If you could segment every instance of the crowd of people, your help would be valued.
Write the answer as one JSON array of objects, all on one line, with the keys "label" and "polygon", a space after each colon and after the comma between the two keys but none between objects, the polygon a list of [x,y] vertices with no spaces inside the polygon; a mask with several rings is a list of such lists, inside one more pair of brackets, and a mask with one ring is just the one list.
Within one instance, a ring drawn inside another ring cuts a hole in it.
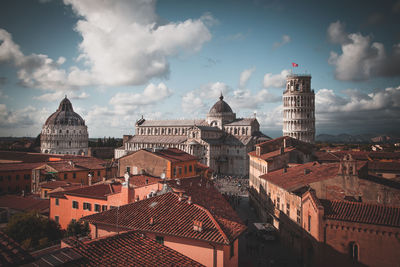
[{"label": "crowd of people", "polygon": [[219,175],[216,175],[213,177],[215,186],[217,187],[219,191],[225,195],[234,197],[243,196],[248,196],[249,181],[247,177],[243,176],[220,175]]}]

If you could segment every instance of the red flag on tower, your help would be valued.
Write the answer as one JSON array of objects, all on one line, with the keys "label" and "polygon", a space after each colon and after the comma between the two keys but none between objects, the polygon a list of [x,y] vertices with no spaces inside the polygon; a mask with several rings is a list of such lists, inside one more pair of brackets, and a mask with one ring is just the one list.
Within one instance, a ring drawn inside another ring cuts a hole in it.
[{"label": "red flag on tower", "polygon": [[297,64],[293,62],[292,63],[292,67],[298,67],[298,64]]}]

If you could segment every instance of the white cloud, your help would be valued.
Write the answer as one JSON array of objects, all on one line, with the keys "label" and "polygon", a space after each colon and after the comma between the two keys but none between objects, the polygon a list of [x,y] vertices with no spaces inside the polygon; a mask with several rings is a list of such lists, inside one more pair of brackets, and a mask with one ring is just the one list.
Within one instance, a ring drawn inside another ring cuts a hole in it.
[{"label": "white cloud", "polygon": [[281,40],[280,42],[276,42],[273,44],[273,48],[276,49],[283,46],[283,45],[287,44],[291,41],[291,37],[288,35],[282,35]]},{"label": "white cloud", "polygon": [[62,100],[65,94],[69,99],[85,99],[89,97],[89,96],[90,95],[85,92],[78,93],[75,91],[55,91],[57,92],[46,93],[39,96],[33,98],[35,99],[43,101],[50,102],[56,101],[56,102],[60,101],[61,98]]},{"label": "white cloud", "polygon": [[38,54],[24,55],[20,50],[19,46],[13,42],[11,34],[3,29],[0,29],[0,63],[4,62],[14,65],[18,70],[17,74],[21,85],[32,88],[36,88],[53,91],[61,90],[64,91],[77,89],[77,87],[70,84],[68,80],[66,71],[59,67],[65,62],[65,58],[61,57],[56,61],[50,58],[46,55]]},{"label": "white cloud", "polygon": [[[279,105],[271,110],[259,112],[257,112],[257,118],[260,124],[263,128],[264,129],[271,129],[275,131],[278,130],[282,130],[283,112],[283,105]],[[269,132],[265,133],[268,134],[268,133]]]},{"label": "white cloud", "polygon": [[262,89],[254,93],[249,90],[238,89],[233,92],[233,96],[227,96],[227,100],[231,106],[234,110],[247,109],[252,109],[257,108],[266,103],[270,103],[280,101],[283,97],[272,94],[266,89]]},{"label": "white cloud", "polygon": [[286,76],[290,74],[289,70],[286,69],[281,71],[281,73],[277,74],[275,74],[269,73],[265,74],[263,84],[264,88],[284,88],[286,84]]},{"label": "white cloud", "polygon": [[190,53],[199,51],[205,42],[211,40],[211,34],[206,26],[215,22],[210,14],[206,14],[199,19],[191,19],[181,22],[172,22],[161,24],[160,20],[155,12],[155,1],[101,1],[89,0],[85,1],[71,0],[64,0],[65,4],[70,5],[81,18],[76,25],[76,31],[81,35],[83,39],[79,46],[81,52],[79,59],[91,68],[83,70],[75,67],[68,76],[72,83],[81,85],[90,84],[99,84],[112,86],[121,85],[136,85],[145,83],[154,77],[164,77],[168,75],[169,71],[168,57],[173,56],[185,51]]},{"label": "white cloud", "polygon": [[396,131],[399,132],[398,126],[400,122],[400,91],[400,86],[395,88],[391,87],[384,89],[377,89],[368,94],[356,89],[346,89],[343,96],[337,95],[333,90],[327,89],[321,89],[316,94],[316,116],[317,128],[320,132],[329,129],[336,131],[341,128],[343,132],[348,132],[355,129],[366,132],[387,131],[388,133]]},{"label": "white cloud", "polygon": [[341,54],[331,51],[328,63],[335,66],[335,75],[338,80],[352,80],[357,81],[362,80],[366,80],[372,77],[387,76],[396,76],[400,75],[400,70],[398,66],[400,63],[400,44],[393,45],[392,54],[388,56],[382,43],[376,42],[372,42],[372,37],[368,36],[364,36],[360,33],[351,33],[349,34],[345,32],[345,25],[338,21],[331,24],[328,28],[328,36],[331,42],[340,44],[342,52]]},{"label": "white cloud", "polygon": [[245,88],[249,79],[250,79],[252,74],[253,74],[256,69],[257,68],[253,67],[252,68],[244,70],[240,75],[239,86],[241,89]]},{"label": "white cloud", "polygon": [[146,87],[142,93],[118,93],[110,99],[110,104],[117,108],[121,108],[136,107],[140,105],[149,105],[157,103],[167,98],[172,95],[172,91],[163,83],[156,85],[151,83]]},{"label": "white cloud", "polygon": [[182,108],[185,113],[194,114],[199,115],[200,112],[205,110],[206,106],[201,97],[193,91],[190,91],[182,97]]}]

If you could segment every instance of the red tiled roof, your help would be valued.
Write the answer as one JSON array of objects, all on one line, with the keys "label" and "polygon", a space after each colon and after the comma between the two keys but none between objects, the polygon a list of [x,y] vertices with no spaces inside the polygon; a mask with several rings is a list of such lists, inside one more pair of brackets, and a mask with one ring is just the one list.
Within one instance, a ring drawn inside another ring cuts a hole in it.
[{"label": "red tiled roof", "polygon": [[[272,159],[272,158],[280,155],[281,153],[280,149],[274,151],[262,154],[259,157],[256,153],[256,151],[253,151],[249,153],[247,153],[251,156],[257,157],[262,159],[268,161],[268,159]],[[285,147],[283,153],[287,153],[291,151],[296,150],[296,148],[292,147]]]},{"label": "red tiled roof", "polygon": [[112,184],[98,184],[90,186],[87,186],[75,189],[65,191],[61,192],[52,193],[51,192],[50,197],[63,197],[66,195],[82,197],[91,198],[101,199],[105,199],[106,200],[108,195],[109,195],[121,192],[121,187],[123,186],[119,183],[114,183]]},{"label": "red tiled roof", "polygon": [[[82,220],[95,224],[113,225],[117,225],[117,213],[118,215],[118,227],[121,229],[132,230],[177,236],[187,238],[202,240],[208,242],[227,244],[231,243],[241,233],[247,228],[241,223],[239,233],[231,231],[223,231],[231,224],[236,225],[230,229],[238,229],[237,223],[229,220],[220,215],[220,216],[213,214],[206,208],[199,205],[194,200],[191,205],[187,200],[181,200],[177,194],[171,192],[165,194],[122,206],[118,209],[109,210],[104,212],[83,217]],[[195,220],[203,222],[203,229],[201,232],[193,230],[193,224]],[[155,223],[149,224],[151,217]],[[219,224],[226,220],[225,225]]]},{"label": "red tiled roof", "polygon": [[288,191],[293,191],[300,188],[308,185],[312,183],[328,179],[335,177],[338,173],[339,167],[339,163],[321,164],[314,162],[310,162],[299,166],[288,168],[285,174],[282,169],[271,172],[260,176],[260,178],[264,179]]},{"label": "red tiled roof", "polygon": [[232,240],[236,239],[246,228],[240,218],[227,201],[208,179],[204,179],[200,177],[195,177],[191,178],[180,179],[178,185],[176,180],[168,180],[167,183],[175,192],[185,192],[186,195],[191,196],[193,202],[207,209],[214,217],[226,235]]},{"label": "red tiled roof", "polygon": [[331,201],[329,200],[321,199],[320,201],[325,209],[324,216],[326,219],[346,221],[361,223],[381,225],[395,227],[400,227],[400,207],[394,207],[377,204],[374,204],[336,200]]},{"label": "red tiled roof", "polygon": [[179,149],[175,148],[167,148],[169,149],[165,149],[154,152],[154,154],[155,154],[164,158],[172,162],[177,162],[188,161],[197,160],[197,158]]},{"label": "red tiled roof", "polygon": [[[160,180],[162,179],[156,177],[145,175],[131,175],[129,182],[129,183],[135,187],[139,187],[157,183],[163,180]],[[146,182],[147,180],[147,184]]]},{"label": "red tiled roof", "polygon": [[42,188],[51,189],[55,189],[60,187],[64,188],[71,187],[79,186],[82,184],[77,183],[73,183],[62,181],[48,181],[50,182],[41,183],[40,186]]},{"label": "red tiled roof", "polygon": [[27,170],[31,170],[40,166],[44,164],[42,163],[38,162],[40,163],[1,163],[0,166],[0,171],[16,171]]},{"label": "red tiled roof", "polygon": [[324,162],[339,162],[341,158],[337,155],[331,152],[318,151],[314,153],[314,157],[315,156],[317,161]]},{"label": "red tiled roof", "polygon": [[105,161],[100,159],[94,158],[82,158],[84,159],[76,160],[65,160],[57,162],[51,162],[45,163],[49,166],[59,172],[74,171],[94,170],[103,169],[105,168]]},{"label": "red tiled roof", "polygon": [[105,238],[98,239],[87,242],[83,242],[76,240],[69,239],[64,242],[71,246],[71,249],[82,256],[85,260],[81,265],[88,266],[203,266],[203,265],[178,252],[136,232],[130,231],[131,232],[122,233],[118,235],[109,236]]},{"label": "red tiled roof", "polygon": [[1,231],[0,232],[0,266],[14,266],[23,264],[33,260],[33,257],[18,244],[18,243]]},{"label": "red tiled roof", "polygon": [[392,171],[400,171],[400,161],[389,161],[391,162],[385,161],[371,161],[369,162],[368,163],[368,169],[371,170]]},{"label": "red tiled roof", "polygon": [[48,199],[43,199],[35,198],[30,196],[22,197],[24,196],[10,195],[2,195],[4,196],[0,196],[0,207],[7,207],[14,210],[21,211],[30,211],[35,210],[41,213],[47,213],[49,210],[50,203]]}]

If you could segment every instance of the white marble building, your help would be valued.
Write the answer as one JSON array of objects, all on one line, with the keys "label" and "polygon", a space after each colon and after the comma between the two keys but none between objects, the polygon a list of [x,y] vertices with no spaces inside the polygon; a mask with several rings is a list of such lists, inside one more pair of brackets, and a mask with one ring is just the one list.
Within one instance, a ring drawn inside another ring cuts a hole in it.
[{"label": "white marble building", "polygon": [[287,82],[286,89],[283,94],[283,135],[292,137],[308,143],[315,143],[315,95],[314,90],[311,90],[311,75],[300,75],[292,74],[287,77]]},{"label": "white marble building", "polygon": [[259,124],[256,118],[236,118],[236,114],[232,110],[230,106],[223,100],[222,94],[220,100],[215,103],[207,115],[206,119],[186,120],[146,120],[143,117],[136,122],[136,128],[134,136],[125,135],[123,147],[115,150],[115,157],[118,158],[132,151],[147,148],[155,149],[160,148],[174,147],[185,151],[199,158],[200,162],[208,166],[217,173],[240,175],[248,175],[249,161],[247,152],[254,150],[254,144],[269,140],[271,139],[259,131]]},{"label": "white marble building", "polygon": [[58,109],[48,118],[42,128],[41,137],[41,153],[60,154],[83,155],[88,155],[88,131],[84,121],[80,115],[74,112],[71,102],[65,97],[61,102]]}]

